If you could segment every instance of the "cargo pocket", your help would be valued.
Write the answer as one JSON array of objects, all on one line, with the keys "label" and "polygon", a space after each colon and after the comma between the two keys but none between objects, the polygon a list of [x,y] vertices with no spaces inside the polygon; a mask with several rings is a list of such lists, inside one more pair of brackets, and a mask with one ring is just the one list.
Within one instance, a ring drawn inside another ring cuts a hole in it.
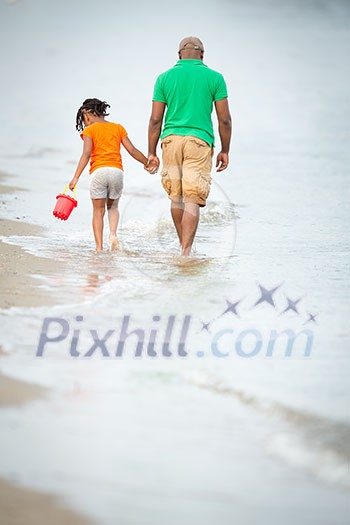
[{"label": "cargo pocket", "polygon": [[209,194],[210,190],[211,182],[211,178],[210,174],[201,173],[199,174],[198,187],[198,196],[204,201],[206,200]]},{"label": "cargo pocket", "polygon": [[167,193],[169,196],[171,192],[171,180],[169,176],[169,174],[167,170],[163,170],[161,173],[161,182],[163,187]]},{"label": "cargo pocket", "polygon": [[166,139],[168,138],[164,139],[163,139],[161,143],[161,149],[165,149],[172,141],[172,139]]},{"label": "cargo pocket", "polygon": [[198,168],[206,171],[206,169],[211,170],[212,149],[205,141],[201,139],[196,138],[192,138],[188,141],[185,156],[186,160],[194,160],[198,162]]},{"label": "cargo pocket", "polygon": [[198,138],[194,138],[189,141],[195,144],[199,147],[201,148],[206,147],[206,148],[210,147],[208,143],[203,140]]}]

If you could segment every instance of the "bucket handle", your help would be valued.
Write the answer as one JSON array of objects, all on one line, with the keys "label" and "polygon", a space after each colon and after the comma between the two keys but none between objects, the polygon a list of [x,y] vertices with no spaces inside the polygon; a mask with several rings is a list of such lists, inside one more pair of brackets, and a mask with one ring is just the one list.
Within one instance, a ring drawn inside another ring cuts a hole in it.
[{"label": "bucket handle", "polygon": [[[67,185],[64,189],[62,193],[63,194],[65,194],[68,189],[69,189],[69,185]],[[74,186],[73,193],[74,198],[76,198],[76,186]]]}]

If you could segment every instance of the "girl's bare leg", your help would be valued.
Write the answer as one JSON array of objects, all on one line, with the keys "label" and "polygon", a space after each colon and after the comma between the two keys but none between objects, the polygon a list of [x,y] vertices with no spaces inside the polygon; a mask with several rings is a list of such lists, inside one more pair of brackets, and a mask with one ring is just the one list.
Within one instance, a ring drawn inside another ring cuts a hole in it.
[{"label": "girl's bare leg", "polygon": [[110,248],[112,251],[116,250],[119,246],[116,233],[119,221],[119,208],[118,210],[119,199],[107,199],[107,204],[108,216],[110,232],[109,240],[110,244]]},{"label": "girl's bare leg", "polygon": [[102,251],[103,247],[103,234],[104,218],[106,202],[106,199],[92,199],[93,209],[93,215],[92,224],[94,236],[95,237],[96,249],[97,252]]}]

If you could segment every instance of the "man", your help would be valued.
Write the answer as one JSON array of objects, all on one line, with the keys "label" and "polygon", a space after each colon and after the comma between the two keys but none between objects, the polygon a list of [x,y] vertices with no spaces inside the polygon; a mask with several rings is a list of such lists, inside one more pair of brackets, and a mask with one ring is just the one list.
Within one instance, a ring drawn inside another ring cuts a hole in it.
[{"label": "man", "polygon": [[[159,76],[155,83],[148,136],[149,142],[148,162],[159,163],[156,151],[159,137],[162,141],[162,184],[171,200],[171,213],[181,247],[181,255],[190,255],[199,220],[199,208],[205,206],[210,189],[214,136],[211,115],[214,103],[218,119],[221,149],[216,159],[217,172],[225,170],[229,162],[229,149],[231,134],[231,118],[228,104],[226,84],[221,74],[209,68],[203,63],[204,47],[200,39],[196,37],[186,37],[180,42],[178,54],[179,59],[175,66]],[[161,134],[164,114],[167,106],[164,127]]]}]

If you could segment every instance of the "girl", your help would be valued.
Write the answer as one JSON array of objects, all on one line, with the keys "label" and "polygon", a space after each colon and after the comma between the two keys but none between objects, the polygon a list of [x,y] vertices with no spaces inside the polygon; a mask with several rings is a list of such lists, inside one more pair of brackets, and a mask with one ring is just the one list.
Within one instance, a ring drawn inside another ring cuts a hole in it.
[{"label": "girl", "polygon": [[123,188],[123,168],[120,150],[121,143],[131,156],[144,165],[145,169],[153,174],[157,171],[158,167],[154,161],[151,165],[147,159],[131,142],[123,126],[106,120],[108,104],[95,98],[85,100],[77,112],[76,121],[76,130],[81,132],[81,136],[84,141],[83,152],[79,161],[73,178],[68,185],[72,191],[77,183],[81,174],[91,158],[90,171],[91,177],[89,186],[93,207],[93,216],[92,223],[97,253],[103,250],[103,228],[105,211],[107,207],[110,232],[109,239],[109,247],[111,251],[119,248],[116,234],[119,218],[118,204]]}]

